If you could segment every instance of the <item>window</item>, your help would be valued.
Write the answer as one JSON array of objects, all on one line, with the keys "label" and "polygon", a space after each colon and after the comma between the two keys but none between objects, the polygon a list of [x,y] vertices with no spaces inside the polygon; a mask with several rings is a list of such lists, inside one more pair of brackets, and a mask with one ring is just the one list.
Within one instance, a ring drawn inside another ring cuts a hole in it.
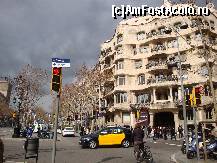
[{"label": "window", "polygon": [[212,110],[213,109],[209,108],[205,110],[206,118],[207,119],[212,119]]},{"label": "window", "polygon": [[117,50],[117,55],[122,54],[123,54],[123,48],[122,47],[118,47]]},{"label": "window", "polygon": [[135,68],[137,69],[141,69],[142,67],[142,60],[136,60],[135,63]]},{"label": "window", "polygon": [[124,69],[124,62],[122,61],[118,61],[117,65],[115,66],[117,66],[117,70],[122,69]]},{"label": "window", "polygon": [[138,54],[137,53],[137,50],[136,45],[132,45],[132,50],[134,55]]},{"label": "window", "polygon": [[210,21],[210,28],[213,30],[215,30],[215,25],[214,21]]},{"label": "window", "polygon": [[118,76],[117,79],[117,85],[125,85],[125,76]]},{"label": "window", "polygon": [[130,121],[130,113],[126,112],[123,112],[122,115],[122,123],[129,123]]},{"label": "window", "polygon": [[137,34],[137,40],[141,40],[145,39],[145,32],[143,31],[138,33]]},{"label": "window", "polygon": [[187,119],[189,120],[193,120],[194,116],[193,118],[193,110],[188,110],[187,113]]},{"label": "window", "polygon": [[178,22],[174,24],[174,26],[176,30],[176,31],[180,31],[181,22]]},{"label": "window", "polygon": [[191,44],[191,39],[189,35],[187,35],[186,38],[187,43],[190,44]]},{"label": "window", "polygon": [[116,99],[116,103],[122,103],[127,102],[127,93],[118,93],[115,95]]},{"label": "window", "polygon": [[147,94],[140,94],[136,96],[136,103],[146,103],[150,101],[150,97],[149,99],[150,96]]},{"label": "window", "polygon": [[169,41],[167,46],[169,47],[167,48],[177,48],[178,47],[178,43],[177,40],[171,40],[173,41]]},{"label": "window", "polygon": [[202,66],[199,71],[198,73],[202,76],[205,77],[209,76],[208,75],[208,68],[206,66]]},{"label": "window", "polygon": [[138,76],[138,84],[141,85],[145,84],[145,76],[146,75],[142,74]]},{"label": "window", "polygon": [[161,27],[160,29],[159,27],[159,33],[160,35],[164,35],[165,33],[165,27]]},{"label": "window", "polygon": [[123,35],[121,34],[117,36],[117,43],[119,43],[123,41]]},{"label": "window", "polygon": [[196,33],[195,36],[195,40],[198,41],[202,41],[201,33]]},{"label": "window", "polygon": [[140,53],[148,53],[148,46],[141,46],[140,49]]}]

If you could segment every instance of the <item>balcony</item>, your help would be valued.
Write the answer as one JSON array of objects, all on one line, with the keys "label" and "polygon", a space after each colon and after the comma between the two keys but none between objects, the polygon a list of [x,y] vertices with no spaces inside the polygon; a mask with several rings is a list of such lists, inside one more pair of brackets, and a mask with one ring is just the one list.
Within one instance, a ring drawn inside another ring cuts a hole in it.
[{"label": "balcony", "polygon": [[174,102],[172,102],[168,100],[158,100],[156,103],[150,104],[150,109],[155,109],[159,110],[162,109],[166,109],[177,108],[176,103]]},{"label": "balcony", "polygon": [[112,94],[114,89],[114,86],[112,86],[108,87],[110,86],[104,88],[104,96],[107,96]]},{"label": "balcony", "polygon": [[147,85],[153,86],[157,85],[155,86],[159,86],[163,85],[161,86],[168,85],[174,85],[178,82],[178,78],[177,75],[173,75],[173,74],[171,75],[159,75],[153,78],[151,77],[150,76],[147,80]]},{"label": "balcony", "polygon": [[161,51],[166,50],[166,46],[162,44],[159,44],[155,46],[151,49],[151,52],[157,52]]},{"label": "balcony", "polygon": [[148,61],[150,62],[146,65],[146,69],[148,69],[148,71],[161,70],[167,69],[167,61],[165,60],[162,61],[160,60],[156,61]]}]

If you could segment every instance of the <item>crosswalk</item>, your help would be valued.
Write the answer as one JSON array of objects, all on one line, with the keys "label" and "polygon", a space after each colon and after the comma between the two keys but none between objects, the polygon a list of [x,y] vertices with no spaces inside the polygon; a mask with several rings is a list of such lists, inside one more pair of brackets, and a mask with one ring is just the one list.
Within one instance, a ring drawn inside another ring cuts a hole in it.
[{"label": "crosswalk", "polygon": [[177,141],[177,143],[165,142],[164,140],[152,141],[154,140],[150,140],[148,141],[155,144],[159,143],[171,146],[175,146],[179,147],[183,146],[180,144],[180,141]]}]

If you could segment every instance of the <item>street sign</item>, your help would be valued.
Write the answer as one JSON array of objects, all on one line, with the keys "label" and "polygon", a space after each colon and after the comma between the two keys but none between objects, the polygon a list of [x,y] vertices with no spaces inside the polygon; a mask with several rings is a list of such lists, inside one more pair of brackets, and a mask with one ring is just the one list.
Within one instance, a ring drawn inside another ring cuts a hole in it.
[{"label": "street sign", "polygon": [[64,59],[56,58],[52,58],[52,67],[70,67],[70,59]]}]

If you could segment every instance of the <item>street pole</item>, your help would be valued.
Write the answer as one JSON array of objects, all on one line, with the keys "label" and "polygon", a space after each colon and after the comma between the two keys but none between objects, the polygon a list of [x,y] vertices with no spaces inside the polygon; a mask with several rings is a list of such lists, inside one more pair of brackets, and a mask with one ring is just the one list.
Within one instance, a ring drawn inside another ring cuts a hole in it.
[{"label": "street pole", "polygon": [[55,163],[56,152],[56,148],[57,134],[58,119],[58,118],[60,103],[60,92],[57,96],[57,100],[58,102],[56,111],[55,116],[56,114],[55,121],[55,125],[54,132],[53,143],[52,158],[52,163]]},{"label": "street pole", "polygon": [[186,154],[187,154],[189,147],[188,134],[187,123],[186,108],[186,102],[184,96],[184,88],[183,81],[182,72],[181,61],[181,57],[179,49],[178,33],[179,32],[175,30],[177,43],[178,54],[179,62],[179,74],[181,85],[181,97],[183,109],[184,126],[185,144],[186,142]]},{"label": "street pole", "polygon": [[194,122],[195,132],[196,144],[197,156],[197,160],[201,159],[200,158],[199,151],[198,136],[198,128],[196,120],[196,110],[194,106],[193,107],[193,112]]},{"label": "street pole", "polygon": [[205,133],[205,126],[203,122],[202,127],[203,140],[203,144],[204,158],[204,162],[206,163],[207,157],[206,146]]},{"label": "street pole", "polygon": [[[101,128],[101,120],[102,122],[101,113],[101,84],[100,82],[99,89],[99,116],[100,114],[99,121],[99,128]],[[96,114],[97,114],[97,113],[96,112]]]}]

